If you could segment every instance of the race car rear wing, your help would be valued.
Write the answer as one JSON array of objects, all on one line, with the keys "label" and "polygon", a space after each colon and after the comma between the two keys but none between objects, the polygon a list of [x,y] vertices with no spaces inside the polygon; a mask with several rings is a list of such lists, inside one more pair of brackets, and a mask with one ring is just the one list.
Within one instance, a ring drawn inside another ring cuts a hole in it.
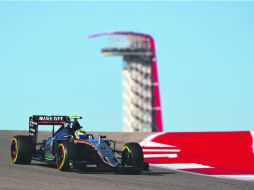
[{"label": "race car rear wing", "polygon": [[30,117],[29,118],[29,136],[31,137],[34,150],[35,150],[36,145],[37,141],[38,131],[38,125],[64,125],[64,123],[70,121],[70,117],[68,116],[58,116],[54,115],[50,116],[44,115],[34,115]]},{"label": "race car rear wing", "polygon": [[70,117],[68,116],[54,116],[38,115],[34,115],[33,117],[32,115],[33,122],[35,122],[39,125],[60,125],[65,123],[65,122],[70,120]]}]

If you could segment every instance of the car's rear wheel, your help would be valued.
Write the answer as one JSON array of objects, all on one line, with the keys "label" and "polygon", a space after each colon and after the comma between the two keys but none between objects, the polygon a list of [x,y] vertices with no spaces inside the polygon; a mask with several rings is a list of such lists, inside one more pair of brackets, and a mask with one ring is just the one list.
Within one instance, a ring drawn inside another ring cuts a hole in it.
[{"label": "car's rear wheel", "polygon": [[70,169],[70,165],[71,161],[75,161],[76,153],[75,149],[75,145],[73,143],[67,142],[62,142],[57,146],[56,155],[56,162],[57,168],[61,171],[65,171],[69,169]]},{"label": "car's rear wheel", "polygon": [[144,158],[143,153],[141,146],[137,143],[126,143],[122,150],[122,165],[126,166],[126,167],[130,166],[133,168],[129,171],[131,172],[134,173],[140,173],[143,169]]},{"label": "car's rear wheel", "polygon": [[12,138],[11,143],[11,161],[15,164],[29,164],[31,163],[32,155],[32,142],[30,137],[28,136],[19,135]]}]

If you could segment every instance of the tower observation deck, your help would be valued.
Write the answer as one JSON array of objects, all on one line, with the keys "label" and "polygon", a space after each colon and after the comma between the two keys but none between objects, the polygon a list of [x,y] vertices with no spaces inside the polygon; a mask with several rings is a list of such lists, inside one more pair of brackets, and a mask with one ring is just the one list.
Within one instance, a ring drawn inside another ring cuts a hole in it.
[{"label": "tower observation deck", "polygon": [[124,126],[124,131],[131,132],[135,131],[146,132],[159,132],[163,131],[162,117],[158,78],[158,74],[154,39],[150,35],[132,32],[109,32],[107,33],[96,34],[89,37],[93,38],[103,36],[107,36],[111,43],[109,47],[105,47],[101,49],[102,54],[106,56],[122,56],[123,58],[124,64],[122,72],[123,78],[123,96],[124,102],[123,106],[124,114],[123,120]]}]

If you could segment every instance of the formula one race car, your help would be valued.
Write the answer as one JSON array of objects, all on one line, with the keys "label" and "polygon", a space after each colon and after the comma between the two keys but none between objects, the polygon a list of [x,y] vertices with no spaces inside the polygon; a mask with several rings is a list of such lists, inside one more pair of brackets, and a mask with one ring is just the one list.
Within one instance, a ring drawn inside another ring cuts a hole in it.
[{"label": "formula one race car", "polygon": [[[14,164],[30,164],[31,160],[35,160],[51,164],[55,164],[60,171],[72,169],[83,169],[89,167],[93,167],[113,170],[117,172],[128,172],[137,174],[149,170],[149,164],[144,162],[143,150],[139,144],[134,142],[125,144],[121,151],[115,149],[116,143],[115,141],[106,139],[106,136],[100,136],[95,140],[92,134],[88,134],[83,130],[78,121],[78,119],[83,118],[79,116],[56,116],[34,115],[29,118],[29,135],[27,136],[21,135],[13,137],[11,141],[11,159]],[[39,125],[53,125],[52,136],[47,139],[39,143],[37,142],[38,130]],[[55,133],[55,125],[61,126]]]}]

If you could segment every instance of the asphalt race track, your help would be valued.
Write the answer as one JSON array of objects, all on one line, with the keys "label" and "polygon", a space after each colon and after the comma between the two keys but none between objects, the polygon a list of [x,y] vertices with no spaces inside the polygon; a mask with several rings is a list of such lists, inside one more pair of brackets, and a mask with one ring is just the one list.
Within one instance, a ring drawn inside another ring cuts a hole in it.
[{"label": "asphalt race track", "polygon": [[[10,162],[10,140],[12,136],[20,134],[25,134],[28,132],[20,131],[0,131],[0,190],[43,190],[48,189],[61,190],[92,189],[97,190],[101,189],[110,190],[119,189],[123,190],[127,189],[144,190],[154,189],[161,190],[195,190],[193,189],[202,190],[208,189],[211,190],[224,190],[228,189],[233,190],[254,190],[254,182],[250,182],[218,178],[168,170],[152,167],[150,172],[139,175],[116,174],[111,172],[103,171],[99,171],[69,172],[61,172],[51,166],[33,161],[31,165],[15,165]],[[101,133],[107,135],[108,138],[116,139],[121,147],[126,141],[141,141],[150,134],[148,133]],[[45,133],[39,138],[45,138],[49,136],[49,133]],[[96,137],[99,133],[95,133]]]}]

